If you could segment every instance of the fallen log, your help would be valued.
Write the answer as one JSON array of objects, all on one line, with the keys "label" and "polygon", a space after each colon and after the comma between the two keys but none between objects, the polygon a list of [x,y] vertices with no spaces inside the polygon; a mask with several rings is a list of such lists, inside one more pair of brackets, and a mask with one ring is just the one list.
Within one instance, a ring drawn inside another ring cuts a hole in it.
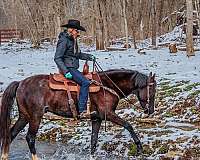
[{"label": "fallen log", "polygon": [[142,123],[154,124],[161,123],[161,120],[153,118],[140,118],[136,119],[137,122]]},{"label": "fallen log", "polygon": [[[186,51],[186,47],[177,47],[178,51]],[[194,48],[194,51],[200,51],[200,48]]]},{"label": "fallen log", "polygon": [[49,121],[62,120],[66,120],[66,118],[59,116],[49,113],[45,113],[47,114],[44,114],[43,118],[46,119],[51,120]]},{"label": "fallen log", "polygon": [[110,47],[105,48],[109,51],[123,51],[128,50],[126,48],[122,48]]}]

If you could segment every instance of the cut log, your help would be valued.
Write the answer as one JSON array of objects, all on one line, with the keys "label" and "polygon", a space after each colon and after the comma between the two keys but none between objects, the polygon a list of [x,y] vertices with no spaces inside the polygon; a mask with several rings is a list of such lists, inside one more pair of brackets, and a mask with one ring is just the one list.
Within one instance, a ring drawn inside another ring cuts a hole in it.
[{"label": "cut log", "polygon": [[177,49],[176,44],[171,44],[170,43],[169,48],[170,53],[177,53]]}]

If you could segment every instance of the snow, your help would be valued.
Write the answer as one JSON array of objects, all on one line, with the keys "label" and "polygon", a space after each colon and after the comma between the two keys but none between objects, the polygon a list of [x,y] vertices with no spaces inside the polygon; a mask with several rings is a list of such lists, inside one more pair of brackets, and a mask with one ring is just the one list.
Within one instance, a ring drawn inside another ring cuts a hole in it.
[{"label": "snow", "polygon": [[[148,48],[149,43],[147,39],[141,46],[146,45],[145,54],[138,54],[136,49],[129,49],[126,51],[114,51],[110,52],[106,51],[94,51],[94,48],[82,47],[82,48],[97,57],[97,61],[104,70],[122,68],[136,70],[148,75],[151,71],[156,74],[156,79],[158,83],[158,88],[162,88],[159,84],[163,82],[168,82],[171,86],[182,81],[189,81],[189,84],[184,84],[179,86],[182,90],[176,97],[166,97],[165,101],[169,101],[168,105],[170,105],[169,110],[173,108],[177,101],[181,101],[180,97],[185,98],[192,92],[200,89],[200,84],[188,91],[184,91],[183,89],[188,85],[199,81],[200,73],[200,67],[199,63],[200,57],[200,51],[195,52],[195,56],[191,57],[186,57],[186,52],[180,51],[176,54],[170,54],[168,48],[164,47],[163,48],[159,47],[155,50]],[[0,90],[5,90],[6,86],[13,81],[18,80],[23,80],[24,78],[38,74],[47,74],[57,72],[57,68],[53,59],[55,51],[55,47],[48,44],[44,44],[42,49],[31,49],[29,42],[22,44],[3,44],[0,48],[0,80],[3,84],[0,83]],[[189,108],[181,120],[176,116],[162,119],[165,124],[164,127],[155,126],[151,128],[137,128],[134,122],[131,123],[135,130],[140,136],[143,131],[151,132],[172,131],[171,133],[167,133],[160,137],[143,133],[141,139],[142,143],[147,144],[160,139],[164,142],[168,140],[175,140],[178,138],[187,136],[190,139],[178,146],[181,147],[187,147],[191,145],[189,142],[193,137],[200,137],[199,129],[185,130],[178,127],[196,127],[192,124],[183,122],[187,116],[194,120],[198,118],[198,114],[190,114],[191,112]],[[101,129],[98,142],[97,153],[101,155],[106,154],[102,147],[106,143],[119,143],[116,149],[113,153],[120,155],[120,150],[124,147],[123,143],[127,143],[132,140],[128,131],[117,128],[118,132],[110,130],[111,131],[106,132]],[[88,149],[90,146],[91,126],[87,123],[85,124],[81,123],[76,129],[77,134],[72,139],[68,141],[68,144],[73,144]],[[179,40],[181,33],[180,28],[176,27],[172,32],[159,37],[157,41],[161,44],[166,43],[171,43]],[[123,109],[116,112],[123,118],[128,114],[136,118],[141,116],[140,112],[133,108],[131,109]],[[58,125],[50,123],[46,125],[42,125],[39,132],[44,132],[53,128],[58,128]],[[58,157],[59,151],[62,151],[62,155],[66,157],[64,148],[59,148],[53,157]],[[121,135],[120,143],[116,135]],[[150,158],[158,159],[159,155],[155,156]],[[69,158],[76,156],[72,154],[67,157]],[[79,66],[83,66],[84,61],[83,60]],[[127,156],[127,147],[125,153],[123,156]],[[167,112],[164,112],[160,115],[163,115]],[[101,127],[104,128],[104,122]],[[90,66],[92,67],[92,63],[90,62]],[[59,134],[57,139],[60,139]]]}]

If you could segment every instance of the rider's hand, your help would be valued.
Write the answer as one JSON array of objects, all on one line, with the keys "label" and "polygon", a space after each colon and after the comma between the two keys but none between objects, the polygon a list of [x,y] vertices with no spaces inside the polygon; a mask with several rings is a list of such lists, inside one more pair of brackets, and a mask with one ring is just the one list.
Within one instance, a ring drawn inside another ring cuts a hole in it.
[{"label": "rider's hand", "polygon": [[72,76],[70,72],[67,72],[64,76],[66,77],[64,78],[71,79],[72,79]]},{"label": "rider's hand", "polygon": [[96,61],[96,58],[93,54],[91,57],[92,61]]}]

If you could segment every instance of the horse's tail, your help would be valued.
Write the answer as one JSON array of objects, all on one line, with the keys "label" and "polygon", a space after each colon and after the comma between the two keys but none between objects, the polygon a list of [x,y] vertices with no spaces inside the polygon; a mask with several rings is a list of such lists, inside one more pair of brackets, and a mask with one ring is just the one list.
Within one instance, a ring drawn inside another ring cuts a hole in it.
[{"label": "horse's tail", "polygon": [[16,91],[19,85],[19,82],[15,81],[14,81],[7,87],[3,94],[2,100],[0,106],[0,146],[4,143],[9,143],[10,137],[10,127],[11,121],[10,116],[11,112],[11,108],[14,102],[14,100],[16,95]]}]

